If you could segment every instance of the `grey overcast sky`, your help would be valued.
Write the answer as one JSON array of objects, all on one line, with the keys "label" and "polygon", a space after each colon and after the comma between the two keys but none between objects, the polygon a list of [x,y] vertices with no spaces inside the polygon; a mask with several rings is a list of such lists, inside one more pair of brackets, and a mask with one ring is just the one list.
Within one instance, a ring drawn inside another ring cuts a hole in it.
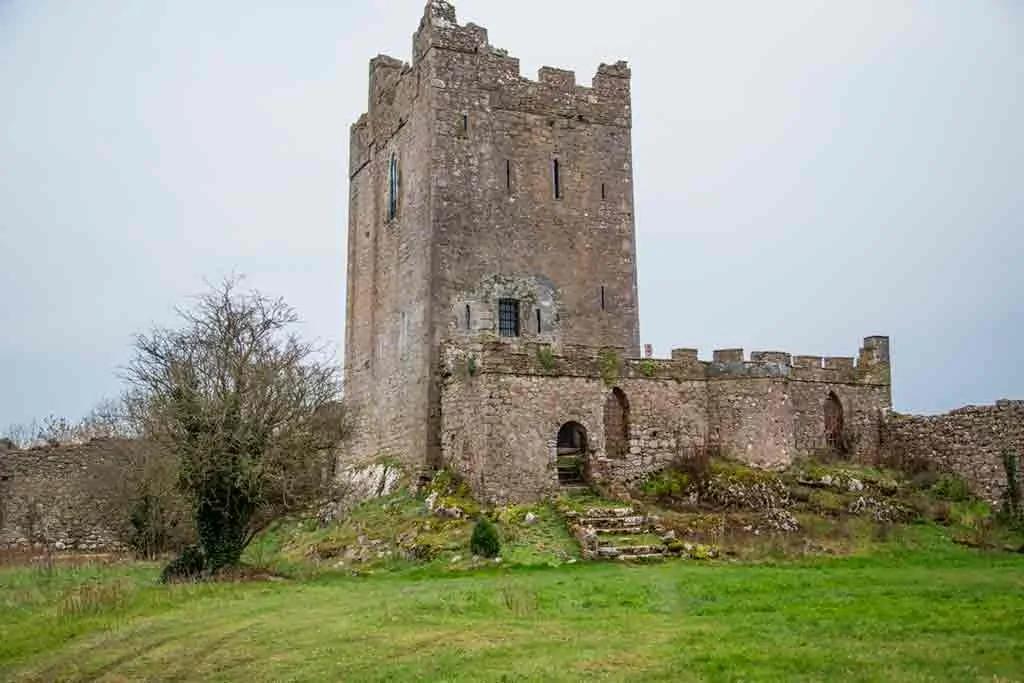
[{"label": "grey overcast sky", "polygon": [[[583,0],[457,1],[458,18],[489,27],[491,42],[518,57],[528,77],[544,64],[572,68],[586,84],[600,62],[627,59],[633,68],[635,180],[642,338],[664,356],[672,346],[697,346],[707,358],[713,348],[778,349],[799,353],[853,355],[866,334],[892,335],[895,408],[928,413],[1024,394],[1024,3],[1017,0],[804,0],[734,2]],[[120,389],[115,369],[129,358],[132,333],[172,320],[172,307],[231,271],[243,273],[251,286],[283,296],[304,316],[304,333],[340,347],[344,317],[348,127],[366,107],[368,59],[381,52],[408,60],[424,0],[217,0],[0,0],[0,387],[0,429],[52,413],[77,417]]]}]

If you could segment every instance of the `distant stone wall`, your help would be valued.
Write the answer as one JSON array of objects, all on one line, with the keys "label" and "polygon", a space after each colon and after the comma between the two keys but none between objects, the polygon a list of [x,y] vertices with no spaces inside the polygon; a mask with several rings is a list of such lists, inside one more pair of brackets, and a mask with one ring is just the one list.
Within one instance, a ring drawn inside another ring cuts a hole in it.
[{"label": "distant stone wall", "polygon": [[1000,400],[994,405],[964,407],[942,415],[924,416],[892,414],[887,417],[882,427],[883,454],[894,459],[918,459],[935,462],[940,468],[954,472],[965,480],[978,495],[995,504],[1000,501],[1006,486],[1002,454],[1005,449],[1013,449],[1024,459],[1024,401]]},{"label": "distant stone wall", "polygon": [[120,548],[116,520],[111,518],[110,508],[103,498],[106,480],[128,461],[138,445],[130,441],[111,439],[96,439],[84,444],[48,446],[22,450],[0,449],[0,547],[11,546],[40,545],[62,549],[94,550]]}]

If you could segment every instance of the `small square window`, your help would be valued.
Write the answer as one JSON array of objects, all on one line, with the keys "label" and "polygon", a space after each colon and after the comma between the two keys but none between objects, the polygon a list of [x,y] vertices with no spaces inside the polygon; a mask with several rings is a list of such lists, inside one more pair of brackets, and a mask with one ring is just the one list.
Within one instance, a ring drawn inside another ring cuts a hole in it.
[{"label": "small square window", "polygon": [[519,337],[519,301],[516,299],[510,299],[504,298],[499,300],[499,334],[503,337]]}]

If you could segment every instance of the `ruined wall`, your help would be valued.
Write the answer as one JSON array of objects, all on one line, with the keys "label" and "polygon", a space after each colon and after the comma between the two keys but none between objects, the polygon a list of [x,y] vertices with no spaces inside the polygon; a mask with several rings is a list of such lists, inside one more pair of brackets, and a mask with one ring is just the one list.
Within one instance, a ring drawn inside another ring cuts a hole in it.
[{"label": "ruined wall", "polygon": [[84,444],[40,447],[24,450],[0,450],[0,546],[40,544],[61,549],[95,550],[119,548],[117,524],[103,498],[106,480],[129,459],[137,446],[129,441],[110,439],[96,439]]},{"label": "ruined wall", "polygon": [[[448,344],[444,349],[445,379],[442,392],[442,451],[444,459],[467,477],[477,492],[489,501],[534,500],[558,489],[555,467],[555,441],[560,426],[572,420],[581,423],[588,435],[590,478],[612,490],[626,488],[673,459],[706,445],[716,445],[731,456],[764,468],[787,466],[797,454],[824,446],[824,403],[833,393],[843,407],[848,428],[869,455],[877,442],[879,415],[889,407],[888,354],[862,354],[860,359],[800,360],[796,366],[789,354],[755,351],[747,361],[740,349],[716,352],[713,361],[699,361],[695,350],[677,349],[671,359],[623,359],[623,349],[565,345],[556,354],[552,346],[530,343],[515,345],[490,342],[466,345]],[[616,387],[628,402],[627,448],[618,454],[609,446],[604,409]],[[865,348],[871,349],[885,338],[867,338]],[[820,432],[810,439],[810,428]]]},{"label": "ruined wall", "polygon": [[921,416],[894,414],[888,415],[882,426],[883,455],[899,459],[911,458],[933,461],[943,469],[954,472],[968,482],[977,494],[995,504],[1000,503],[1006,484],[1002,455],[1004,449],[1013,449],[1024,459],[1024,401],[1000,400],[994,405],[964,407],[943,415]]}]

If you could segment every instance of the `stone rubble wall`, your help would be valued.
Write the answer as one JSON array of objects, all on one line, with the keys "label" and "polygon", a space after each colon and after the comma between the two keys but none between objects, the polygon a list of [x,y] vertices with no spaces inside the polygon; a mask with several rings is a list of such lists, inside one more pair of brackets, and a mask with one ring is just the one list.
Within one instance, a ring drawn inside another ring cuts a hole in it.
[{"label": "stone rubble wall", "polygon": [[1015,450],[1020,458],[1024,459],[1024,400],[999,400],[994,405],[980,406],[967,406],[942,415],[926,416],[906,415],[894,413],[887,416],[881,430],[883,455],[895,461],[915,459],[934,462],[942,469],[950,471],[963,478],[977,494],[994,504],[1000,504],[1006,485],[1003,452],[1007,449]]},{"label": "stone rubble wall", "polygon": [[22,450],[0,450],[0,547],[38,545],[61,549],[92,550],[120,548],[118,525],[103,497],[104,482],[130,459],[138,445],[130,441],[115,439],[94,439],[84,444],[45,446]]},{"label": "stone rubble wall", "polygon": [[[696,360],[696,352],[674,353],[674,360],[623,359],[622,349],[564,345],[556,349],[545,344],[488,343],[444,346],[442,401],[442,455],[445,462],[461,473],[480,497],[491,502],[530,502],[557,491],[556,438],[561,425],[574,420],[586,429],[588,477],[609,490],[624,490],[671,461],[708,445],[755,466],[775,468],[787,466],[797,454],[824,446],[824,402],[833,392],[843,405],[845,425],[857,436],[855,458],[874,458],[880,417],[889,407],[890,388],[888,381],[888,355],[884,355],[884,367],[869,360],[829,367],[822,362],[800,366],[802,374],[778,358],[744,361],[741,350],[709,362]],[[624,393],[629,406],[628,447],[624,456],[614,457],[606,451],[604,409],[615,386]]]}]

